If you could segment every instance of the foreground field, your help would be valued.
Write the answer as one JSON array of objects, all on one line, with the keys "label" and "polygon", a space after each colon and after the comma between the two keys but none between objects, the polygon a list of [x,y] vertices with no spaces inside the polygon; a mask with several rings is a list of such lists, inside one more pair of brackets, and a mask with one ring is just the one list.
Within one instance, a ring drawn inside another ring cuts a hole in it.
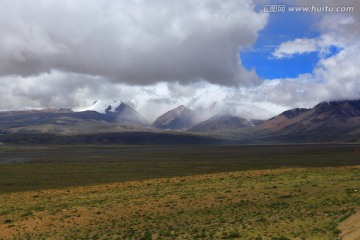
[{"label": "foreground field", "polygon": [[352,166],[350,167],[300,168],[268,170],[254,170],[146,180],[49,190],[36,190],[24,192],[4,193],[0,195],[0,239],[170,239],[330,239],[338,239],[340,231],[337,229],[338,223],[360,209],[360,167]]},{"label": "foreground field", "polygon": [[354,223],[358,217],[354,215],[339,226],[337,224],[360,210],[360,145],[271,145],[227,146],[126,146],[56,145],[42,146],[0,145],[0,239],[274,239],[337,239],[341,236],[348,240],[354,239]]}]

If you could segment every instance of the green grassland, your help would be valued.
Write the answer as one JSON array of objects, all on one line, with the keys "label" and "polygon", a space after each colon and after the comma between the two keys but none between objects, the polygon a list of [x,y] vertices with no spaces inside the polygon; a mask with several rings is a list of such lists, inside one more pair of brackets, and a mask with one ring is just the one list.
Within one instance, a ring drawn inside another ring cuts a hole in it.
[{"label": "green grassland", "polygon": [[360,209],[360,145],[299,145],[207,146],[98,146],[81,145],[77,146],[0,146],[0,198],[0,239],[275,239],[339,239],[338,223]]}]

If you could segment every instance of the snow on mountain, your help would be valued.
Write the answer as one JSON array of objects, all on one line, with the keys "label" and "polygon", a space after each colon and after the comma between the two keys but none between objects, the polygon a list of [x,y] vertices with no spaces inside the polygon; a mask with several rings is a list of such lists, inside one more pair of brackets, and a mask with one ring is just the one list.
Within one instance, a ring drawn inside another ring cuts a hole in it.
[{"label": "snow on mountain", "polygon": [[118,100],[114,100],[109,102],[98,100],[100,101],[95,101],[92,106],[81,108],[72,109],[76,112],[91,111],[95,111],[105,115],[105,120],[112,122],[118,122],[133,123],[143,125],[148,125],[147,120],[142,116],[137,111],[127,104],[123,102]]},{"label": "snow on mountain", "polygon": [[99,101],[95,101],[91,106],[79,108],[75,108],[72,110],[76,112],[89,111],[95,111],[104,114],[108,112],[115,112],[116,107],[117,107],[123,102],[118,100],[109,101],[105,101],[97,100]]}]

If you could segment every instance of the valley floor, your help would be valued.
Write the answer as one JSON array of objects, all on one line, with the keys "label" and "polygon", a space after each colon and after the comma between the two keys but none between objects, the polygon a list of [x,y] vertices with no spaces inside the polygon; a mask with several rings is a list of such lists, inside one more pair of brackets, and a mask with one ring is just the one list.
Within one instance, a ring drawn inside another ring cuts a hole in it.
[{"label": "valley floor", "polygon": [[[0,164],[0,239],[269,239],[274,240],[299,239],[353,239],[359,226],[354,225],[360,215],[353,215],[360,210],[360,168],[358,145],[328,146],[237,146],[164,148],[160,147],[73,147],[22,147],[6,146],[0,147],[2,158],[19,160],[14,163]],[[96,156],[104,158],[100,165]]]},{"label": "valley floor", "polygon": [[360,167],[335,167],[329,168],[257,170],[136,181],[52,190],[45,190],[0,194],[0,239],[169,239],[337,239],[340,231],[337,227],[340,222],[359,210],[360,202]]}]

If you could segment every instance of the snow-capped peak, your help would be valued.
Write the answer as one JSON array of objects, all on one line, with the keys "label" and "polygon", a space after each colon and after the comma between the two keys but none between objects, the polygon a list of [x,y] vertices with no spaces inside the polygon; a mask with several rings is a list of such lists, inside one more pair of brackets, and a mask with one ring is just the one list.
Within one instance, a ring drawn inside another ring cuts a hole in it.
[{"label": "snow-capped peak", "polygon": [[137,103],[136,105],[136,101],[132,98],[130,98],[127,102],[127,104],[133,108],[134,109],[136,109]]},{"label": "snow-capped peak", "polygon": [[76,108],[72,110],[76,112],[87,111],[95,111],[104,114],[110,112],[115,112],[115,110],[118,106],[122,104],[123,102],[119,100],[108,101],[104,101],[98,100],[99,101],[95,101],[91,106],[88,107]]}]

